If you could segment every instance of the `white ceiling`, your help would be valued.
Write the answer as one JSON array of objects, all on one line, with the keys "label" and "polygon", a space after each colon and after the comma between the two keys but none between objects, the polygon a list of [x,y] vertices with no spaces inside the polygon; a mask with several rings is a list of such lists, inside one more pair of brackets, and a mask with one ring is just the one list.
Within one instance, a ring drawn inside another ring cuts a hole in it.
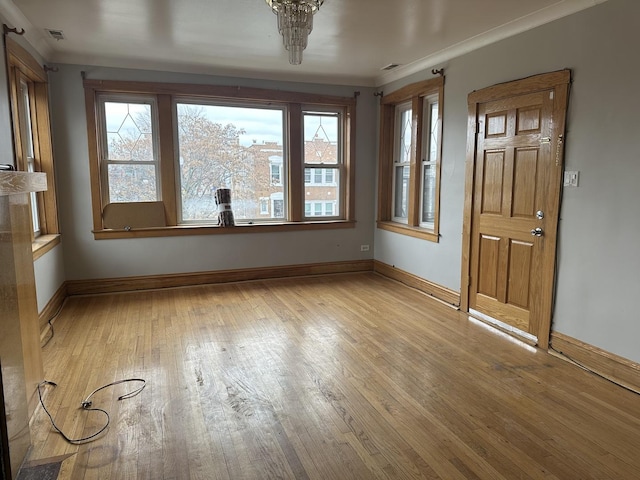
[{"label": "white ceiling", "polygon": [[[26,29],[26,39],[47,62],[111,66],[291,80],[376,86],[444,62],[453,57],[492,42],[602,2],[607,0],[326,0],[314,19],[314,28],[301,66],[291,66],[276,27],[276,17],[263,0],[0,0],[0,14],[13,26]],[[57,41],[48,36],[47,29],[63,30],[65,39]],[[391,63],[401,64],[399,68],[386,73],[380,69]]]}]

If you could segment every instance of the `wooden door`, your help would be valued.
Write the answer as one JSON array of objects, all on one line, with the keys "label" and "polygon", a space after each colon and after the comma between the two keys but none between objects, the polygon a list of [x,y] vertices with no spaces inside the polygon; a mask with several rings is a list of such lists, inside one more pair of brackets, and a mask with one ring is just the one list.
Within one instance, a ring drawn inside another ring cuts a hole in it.
[{"label": "wooden door", "polygon": [[469,97],[470,126],[467,189],[467,203],[465,207],[465,233],[467,237],[468,261],[463,263],[468,277],[463,285],[468,285],[467,309],[516,329],[543,347],[547,348],[550,329],[560,185],[562,166],[562,151],[569,77],[569,70],[538,76],[473,92]]}]

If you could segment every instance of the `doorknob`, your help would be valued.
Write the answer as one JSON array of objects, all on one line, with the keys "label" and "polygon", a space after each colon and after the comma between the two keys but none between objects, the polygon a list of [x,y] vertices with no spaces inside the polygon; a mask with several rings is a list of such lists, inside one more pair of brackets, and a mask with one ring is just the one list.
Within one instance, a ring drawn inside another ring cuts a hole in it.
[{"label": "doorknob", "polygon": [[531,230],[531,234],[534,236],[540,237],[543,236],[543,232],[542,228],[538,227],[536,228]]}]

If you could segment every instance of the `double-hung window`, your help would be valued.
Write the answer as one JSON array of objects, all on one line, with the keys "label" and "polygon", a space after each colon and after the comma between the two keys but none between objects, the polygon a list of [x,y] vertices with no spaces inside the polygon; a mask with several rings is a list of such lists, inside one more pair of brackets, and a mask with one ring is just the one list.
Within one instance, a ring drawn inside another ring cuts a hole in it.
[{"label": "double-hung window", "polygon": [[42,192],[32,192],[29,197],[31,212],[32,236],[32,247],[35,260],[60,242],[58,221],[52,144],[50,127],[47,73],[37,61],[23,48],[11,39],[6,37],[6,52],[8,61],[10,96],[15,148],[16,170],[45,173],[47,178],[47,190]]},{"label": "double-hung window", "polygon": [[160,175],[158,153],[157,126],[157,106],[154,98],[116,96],[104,95],[99,97],[99,107],[102,131],[102,158],[101,171],[103,203],[146,202],[161,200],[159,181]]},{"label": "double-hung window", "polygon": [[442,126],[443,76],[435,79],[409,85],[382,98],[380,134],[381,142],[379,168],[379,183],[378,228],[438,242],[439,230],[439,188]]},{"label": "double-hung window", "polygon": [[[250,230],[217,228],[216,190],[224,188],[231,191],[231,206],[237,227],[250,227],[254,231],[336,228],[353,225],[355,180],[353,176],[355,133],[351,127],[355,114],[355,98],[214,86],[84,80],[91,164],[94,231],[95,238],[117,238],[192,234],[197,232],[216,233]],[[149,227],[129,225],[122,229],[105,227],[103,211],[110,204],[119,203],[118,212],[141,208],[148,201],[164,210],[165,222],[158,226]]]},{"label": "double-hung window", "polygon": [[[339,217],[343,208],[343,188],[340,181],[344,170],[342,134],[340,126],[341,120],[341,112],[329,110],[321,111],[304,110],[303,115],[304,139],[304,151],[305,205],[310,204],[314,206],[312,211],[305,208],[305,218],[330,217]],[[331,204],[330,208],[324,208],[325,204]]]}]

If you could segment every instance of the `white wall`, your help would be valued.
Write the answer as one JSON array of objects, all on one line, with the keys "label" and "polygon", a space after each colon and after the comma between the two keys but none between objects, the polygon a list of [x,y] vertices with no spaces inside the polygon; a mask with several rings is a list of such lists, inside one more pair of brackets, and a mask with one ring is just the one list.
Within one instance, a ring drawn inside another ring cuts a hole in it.
[{"label": "white wall", "polygon": [[[636,0],[610,0],[605,3],[497,43],[450,61],[446,65],[441,202],[442,239],[437,244],[377,230],[375,258],[455,290],[460,290],[461,246],[467,113],[466,100],[469,92],[498,83],[569,67],[573,72],[567,130],[565,169],[581,171],[579,188],[564,188],[559,233],[557,295],[552,329],[636,362],[640,361],[638,307],[635,302],[640,296],[640,252],[637,247],[640,236],[640,101],[639,87],[640,69],[638,21],[640,17],[640,3]],[[390,92],[405,84],[432,76],[429,70],[383,87],[384,92]]]},{"label": "white wall", "polygon": [[[360,244],[373,244],[375,164],[375,103],[372,89],[334,86],[271,82],[208,76],[103,68],[60,65],[60,71],[51,77],[52,109],[61,218],[65,238],[64,249],[65,268],[68,280],[150,275],[328,262],[371,258],[372,252],[360,253]],[[356,228],[316,231],[253,234],[203,235],[138,239],[93,240],[85,105],[81,74],[81,70],[86,70],[87,78],[186,83],[200,83],[257,87],[345,96],[352,96],[357,89],[361,92],[358,102],[356,118],[357,127],[356,188]]]},{"label": "white wall", "polygon": [[63,252],[63,244],[59,244],[51,250],[39,258],[34,263],[34,272],[36,280],[36,288],[38,311],[41,312],[45,308],[47,304],[66,280],[65,276]]}]

